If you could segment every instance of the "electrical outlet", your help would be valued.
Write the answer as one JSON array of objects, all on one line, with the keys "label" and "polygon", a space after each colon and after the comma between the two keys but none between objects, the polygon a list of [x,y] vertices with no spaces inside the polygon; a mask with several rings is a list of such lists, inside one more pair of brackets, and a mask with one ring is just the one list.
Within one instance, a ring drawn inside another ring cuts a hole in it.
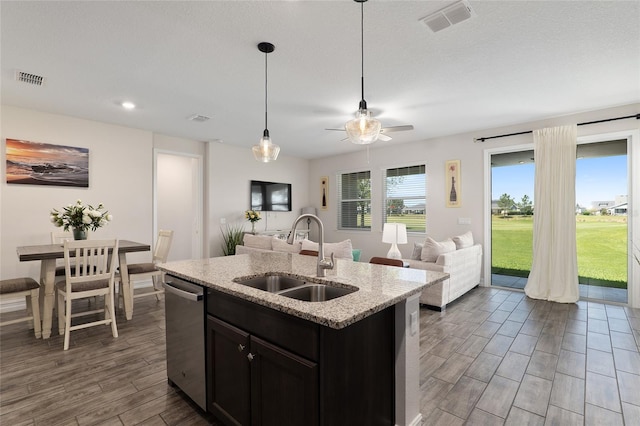
[{"label": "electrical outlet", "polygon": [[471,223],[471,219],[469,218],[458,218],[458,224],[461,225],[470,225]]},{"label": "electrical outlet", "polygon": [[410,329],[411,335],[415,335],[418,331],[419,329],[418,312],[414,312],[410,314]]},{"label": "electrical outlet", "polygon": [[226,218],[221,218],[220,221],[221,224],[226,224]]}]

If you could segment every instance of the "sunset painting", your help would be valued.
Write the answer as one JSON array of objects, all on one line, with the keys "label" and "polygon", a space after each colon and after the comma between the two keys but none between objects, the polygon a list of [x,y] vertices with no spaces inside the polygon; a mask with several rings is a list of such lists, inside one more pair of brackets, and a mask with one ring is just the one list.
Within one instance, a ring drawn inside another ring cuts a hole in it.
[{"label": "sunset painting", "polygon": [[89,177],[88,170],[89,152],[88,148],[82,148],[12,139],[6,139],[6,183],[12,184],[47,185],[85,187],[89,187]]}]

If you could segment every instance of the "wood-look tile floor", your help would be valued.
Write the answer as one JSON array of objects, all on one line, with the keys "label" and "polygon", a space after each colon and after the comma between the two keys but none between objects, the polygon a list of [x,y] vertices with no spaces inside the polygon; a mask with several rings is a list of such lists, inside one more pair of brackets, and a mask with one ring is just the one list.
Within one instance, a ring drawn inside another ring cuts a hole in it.
[{"label": "wood-look tile floor", "polygon": [[560,304],[529,299],[521,292],[491,288],[477,288],[449,306],[443,313],[421,309],[421,382],[423,425],[640,425],[640,309],[583,301],[573,304]]},{"label": "wood-look tile floor", "polygon": [[[50,340],[35,339],[24,323],[0,328],[0,425],[169,425],[217,425],[177,390],[168,385],[166,371],[164,300],[158,301],[153,297],[136,299],[133,319],[127,322],[122,311],[117,313],[118,338],[113,338],[109,326],[98,326],[71,332],[70,350],[63,352],[63,336],[58,335],[56,320]],[[6,313],[2,318],[7,318],[13,313]],[[83,299],[77,304],[87,304]]]},{"label": "wood-look tile floor", "polygon": [[[640,425],[640,310],[583,301],[573,305],[559,304],[528,299],[520,292],[488,288],[477,288],[452,304],[442,313],[421,308],[421,409],[424,425]],[[24,323],[0,328],[0,425],[218,425],[167,383],[165,359],[164,303],[153,298],[137,299],[133,321],[127,321],[118,313],[119,338],[112,338],[108,327],[93,327],[71,333],[71,349],[65,352],[54,325],[54,336],[47,340],[35,339]]]}]

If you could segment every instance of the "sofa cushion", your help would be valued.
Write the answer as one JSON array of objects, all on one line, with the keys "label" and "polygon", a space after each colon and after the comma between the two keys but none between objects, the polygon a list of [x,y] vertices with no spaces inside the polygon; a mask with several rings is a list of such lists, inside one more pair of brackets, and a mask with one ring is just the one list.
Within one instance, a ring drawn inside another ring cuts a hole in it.
[{"label": "sofa cushion", "polygon": [[452,239],[456,246],[456,249],[461,249],[473,246],[474,244],[473,236],[471,231],[467,231],[467,232],[461,235],[453,237]]},{"label": "sofa cushion", "polygon": [[410,259],[415,260],[421,260],[421,255],[423,247],[423,244],[421,243],[414,243],[413,251],[411,255]]},{"label": "sofa cushion", "polygon": [[269,236],[264,236],[248,234],[245,234],[243,240],[243,245],[247,247],[262,249],[267,250],[272,250],[272,243],[273,237]]},{"label": "sofa cushion", "polygon": [[294,242],[293,244],[289,244],[284,240],[274,237],[273,236],[272,243],[272,247],[273,251],[279,252],[294,253],[299,253],[301,249],[301,242]]},{"label": "sofa cushion", "polygon": [[[352,244],[350,239],[348,239],[338,243],[324,243],[324,251],[325,257],[330,257],[333,252],[335,258],[340,258],[349,259],[353,260],[352,248]],[[302,241],[302,250],[310,250],[319,251],[319,244],[315,242],[306,239]]]},{"label": "sofa cushion", "polygon": [[424,243],[421,254],[421,260],[427,262],[436,262],[437,258],[442,254],[452,252],[456,250],[456,246],[454,242],[450,239],[440,242],[435,241],[431,237],[427,237]]}]

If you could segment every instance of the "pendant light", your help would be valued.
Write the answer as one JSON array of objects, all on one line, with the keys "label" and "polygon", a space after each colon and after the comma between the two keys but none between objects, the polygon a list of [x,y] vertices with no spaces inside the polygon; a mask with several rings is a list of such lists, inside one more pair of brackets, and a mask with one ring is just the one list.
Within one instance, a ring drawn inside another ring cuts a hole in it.
[{"label": "pendant light", "polygon": [[280,151],[280,147],[272,143],[269,134],[267,123],[267,84],[268,80],[267,75],[267,59],[268,53],[273,52],[275,48],[273,44],[266,42],[262,42],[258,44],[258,49],[265,54],[265,126],[262,137],[260,140],[258,145],[253,146],[252,151],[256,160],[262,162],[270,162],[276,160]]},{"label": "pendant light", "polygon": [[363,13],[364,3],[368,0],[353,0],[361,5],[361,98],[358,111],[356,115],[355,119],[348,121],[345,125],[346,132],[350,141],[355,144],[370,144],[376,141],[380,133],[381,127],[380,121],[370,116],[371,112],[367,110],[367,105],[364,96],[364,36]]}]

